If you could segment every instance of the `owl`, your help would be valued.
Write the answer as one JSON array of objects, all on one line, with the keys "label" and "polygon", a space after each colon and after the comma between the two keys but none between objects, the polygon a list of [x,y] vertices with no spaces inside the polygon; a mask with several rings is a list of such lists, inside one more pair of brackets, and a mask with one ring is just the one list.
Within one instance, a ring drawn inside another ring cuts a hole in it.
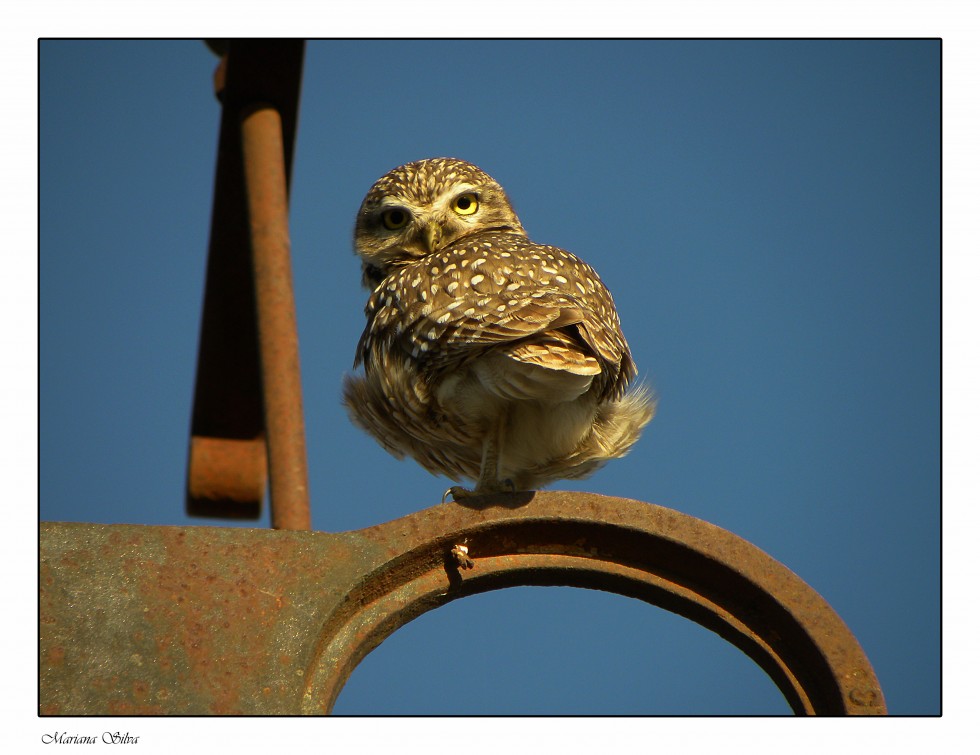
[{"label": "owl", "polygon": [[354,369],[363,364],[363,374],[346,375],[342,396],[351,419],[398,459],[409,455],[430,472],[456,481],[473,480],[476,487],[453,486],[445,494],[457,501],[474,495],[537,489],[556,480],[585,478],[609,460],[626,455],[654,414],[655,403],[645,385],[628,386],[637,372],[611,295],[593,268],[566,250],[531,242],[501,185],[476,166],[458,159],[436,158],[413,162],[391,170],[373,185],[357,211],[353,246],[362,263],[362,284],[371,291],[365,310],[367,323],[356,349]]}]

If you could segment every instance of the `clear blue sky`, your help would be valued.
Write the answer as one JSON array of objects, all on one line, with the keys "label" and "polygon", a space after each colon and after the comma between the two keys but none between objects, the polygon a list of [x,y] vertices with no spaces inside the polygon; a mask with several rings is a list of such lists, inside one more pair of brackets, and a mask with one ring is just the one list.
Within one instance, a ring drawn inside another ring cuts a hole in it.
[{"label": "clear blue sky", "polygon": [[[660,397],[658,414],[633,452],[585,481],[556,486],[642,500],[678,509],[733,531],[779,559],[821,593],[849,625],[872,661],[893,714],[936,714],[940,708],[940,45],[939,41],[652,41],[327,41],[308,44],[293,178],[291,223],[314,528],[335,531],[363,528],[436,504],[447,484],[408,462],[397,462],[348,422],[338,396],[362,328],[365,297],[349,242],[354,213],[373,180],[396,165],[426,156],[456,156],[479,164],[507,189],[531,238],[574,251],[597,268],[616,299],[635,360]],[[220,112],[210,84],[216,58],[199,42],[57,42],[40,46],[40,513],[42,520],[226,525],[184,517],[183,490]],[[786,713],[789,708],[762,670],[714,634],[665,611],[615,595],[572,589],[523,588],[470,597],[424,615],[390,637],[359,666],[337,702],[335,713]],[[464,668],[470,694],[446,695]]]}]

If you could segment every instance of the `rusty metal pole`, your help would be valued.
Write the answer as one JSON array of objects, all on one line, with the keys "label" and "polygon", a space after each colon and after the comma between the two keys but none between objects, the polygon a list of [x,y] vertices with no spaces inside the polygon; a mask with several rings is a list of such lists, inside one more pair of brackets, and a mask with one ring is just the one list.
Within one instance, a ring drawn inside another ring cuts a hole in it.
[{"label": "rusty metal pole", "polygon": [[254,274],[265,423],[267,435],[272,524],[275,529],[305,530],[311,527],[298,343],[290,261],[287,182],[283,154],[282,122],[278,111],[269,104],[261,103],[249,107],[241,114],[242,146]]}]

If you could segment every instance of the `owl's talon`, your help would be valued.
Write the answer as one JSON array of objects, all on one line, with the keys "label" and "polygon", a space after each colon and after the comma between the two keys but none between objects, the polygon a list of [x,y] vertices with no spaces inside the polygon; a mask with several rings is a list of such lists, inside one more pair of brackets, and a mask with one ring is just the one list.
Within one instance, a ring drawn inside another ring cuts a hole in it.
[{"label": "owl's talon", "polygon": [[512,480],[508,479],[503,479],[493,486],[480,488],[472,490],[459,486],[453,486],[446,490],[442,498],[442,503],[446,503],[450,496],[454,502],[459,502],[470,498],[501,493],[516,493],[516,487]]},{"label": "owl's talon", "polygon": [[442,498],[442,503],[446,503],[450,496],[455,503],[466,498],[471,497],[475,494],[474,491],[458,486],[452,486],[445,491]]}]

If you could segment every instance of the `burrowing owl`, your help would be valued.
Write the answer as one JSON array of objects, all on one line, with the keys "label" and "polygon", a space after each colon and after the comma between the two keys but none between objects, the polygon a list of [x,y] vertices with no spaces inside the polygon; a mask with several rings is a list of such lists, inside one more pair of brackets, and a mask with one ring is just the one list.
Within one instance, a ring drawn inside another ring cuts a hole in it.
[{"label": "burrowing owl", "polygon": [[475,166],[459,159],[420,160],[392,170],[377,181],[361,203],[354,231],[354,247],[362,262],[362,283],[372,291],[366,307],[367,325],[358,344],[354,366],[364,365],[364,375],[345,378],[344,400],[352,419],[398,459],[408,454],[429,471],[456,480],[475,479],[476,489],[450,488],[453,498],[509,490],[532,490],[558,479],[586,477],[610,459],[625,455],[654,414],[654,403],[644,385],[626,390],[636,371],[611,295],[593,269],[568,251],[530,241],[500,184]]}]

